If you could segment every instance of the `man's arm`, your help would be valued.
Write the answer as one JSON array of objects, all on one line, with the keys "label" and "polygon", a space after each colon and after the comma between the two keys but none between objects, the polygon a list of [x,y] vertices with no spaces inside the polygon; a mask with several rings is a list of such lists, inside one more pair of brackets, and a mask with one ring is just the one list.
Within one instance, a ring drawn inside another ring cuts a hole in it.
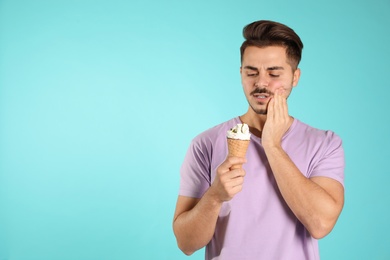
[{"label": "man's arm", "polygon": [[274,98],[269,102],[267,119],[263,131],[262,138],[264,149],[282,196],[295,215],[307,229],[313,237],[318,239],[327,235],[333,228],[341,212],[344,202],[344,188],[338,181],[325,177],[315,177],[308,179],[302,174],[286,153],[281,146],[281,141],[282,137],[289,127],[289,122],[290,118],[288,114],[286,99],[283,95],[283,92],[276,92]]},{"label": "man's arm", "polygon": [[177,241],[179,247],[186,255],[190,255],[199,249],[207,245],[214,234],[218,216],[223,202],[232,199],[235,194],[242,190],[243,179],[245,174],[243,169],[230,170],[231,165],[241,164],[245,163],[246,159],[237,157],[228,157],[218,168],[214,181],[210,187],[200,199],[181,196],[178,197],[173,223],[173,228]]},{"label": "man's arm", "polygon": [[330,178],[322,177],[315,177],[308,180],[299,170],[284,151],[280,148],[273,147],[265,149],[272,170],[279,188],[284,199],[293,212],[314,238],[319,239],[327,235],[333,228],[341,212],[344,201],[344,190],[342,185],[337,181]]},{"label": "man's arm", "polygon": [[204,195],[201,200],[199,199],[189,197],[179,196],[177,201],[173,224],[173,229],[177,240],[178,246],[186,255],[190,255],[199,249],[207,245],[213,236],[217,219],[222,203],[215,200],[208,190]]}]

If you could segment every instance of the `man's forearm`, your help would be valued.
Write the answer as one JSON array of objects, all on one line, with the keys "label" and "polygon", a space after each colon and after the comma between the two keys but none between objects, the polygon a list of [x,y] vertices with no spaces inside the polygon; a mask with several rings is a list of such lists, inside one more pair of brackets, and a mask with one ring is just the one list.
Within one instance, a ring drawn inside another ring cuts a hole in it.
[{"label": "man's forearm", "polygon": [[189,255],[193,253],[197,250],[207,245],[211,239],[214,233],[218,216],[222,203],[214,198],[211,190],[209,189],[192,209],[186,211],[179,215],[174,219],[173,226],[174,231],[179,247],[185,254]]},{"label": "man's forearm", "polygon": [[341,211],[342,203],[340,208],[340,201],[336,201],[328,192],[319,185],[311,180],[306,178],[295,165],[281,147],[277,147],[265,147],[265,151],[280,191],[285,201],[296,216],[311,234],[314,238],[322,238],[330,232],[334,225]]}]

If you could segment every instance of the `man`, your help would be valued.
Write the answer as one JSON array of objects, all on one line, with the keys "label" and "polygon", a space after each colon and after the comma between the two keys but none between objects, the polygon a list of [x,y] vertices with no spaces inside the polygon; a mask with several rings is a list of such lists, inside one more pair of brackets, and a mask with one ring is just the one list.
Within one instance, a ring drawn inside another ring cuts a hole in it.
[{"label": "man", "polygon": [[[246,26],[243,31],[245,39],[241,47],[241,66],[240,71],[243,89],[249,105],[248,111],[243,115],[216,126],[202,133],[192,140],[181,169],[180,189],[173,223],[173,227],[179,248],[188,256],[206,245],[206,259],[319,259],[318,240],[327,235],[333,228],[342,210],[344,201],[344,155],[341,139],[333,132],[316,129],[288,115],[287,99],[293,89],[298,83],[300,76],[299,64],[303,45],[298,35],[290,28],[282,24],[270,21],[257,21]],[[246,158],[228,157],[227,149],[226,132],[238,123],[247,123],[252,134]],[[243,168],[231,170],[231,165],[241,164]]]}]

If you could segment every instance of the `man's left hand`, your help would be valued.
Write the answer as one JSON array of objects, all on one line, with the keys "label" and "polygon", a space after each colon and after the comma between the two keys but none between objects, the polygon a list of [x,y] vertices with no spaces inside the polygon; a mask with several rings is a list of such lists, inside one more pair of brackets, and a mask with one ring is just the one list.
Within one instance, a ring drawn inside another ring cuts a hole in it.
[{"label": "man's left hand", "polygon": [[277,89],[274,94],[273,98],[269,101],[268,106],[267,118],[262,133],[262,142],[263,146],[273,147],[281,145],[281,141],[283,136],[289,128],[291,124],[292,119],[288,113],[287,100],[284,89]]}]

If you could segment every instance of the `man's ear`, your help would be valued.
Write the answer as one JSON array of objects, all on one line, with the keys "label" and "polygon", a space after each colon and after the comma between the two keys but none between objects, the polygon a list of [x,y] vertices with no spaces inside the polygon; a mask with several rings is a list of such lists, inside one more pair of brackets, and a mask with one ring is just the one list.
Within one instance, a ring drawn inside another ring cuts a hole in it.
[{"label": "man's ear", "polygon": [[293,76],[293,82],[292,86],[294,87],[297,86],[298,83],[300,78],[301,72],[302,71],[298,68],[294,71]]}]

